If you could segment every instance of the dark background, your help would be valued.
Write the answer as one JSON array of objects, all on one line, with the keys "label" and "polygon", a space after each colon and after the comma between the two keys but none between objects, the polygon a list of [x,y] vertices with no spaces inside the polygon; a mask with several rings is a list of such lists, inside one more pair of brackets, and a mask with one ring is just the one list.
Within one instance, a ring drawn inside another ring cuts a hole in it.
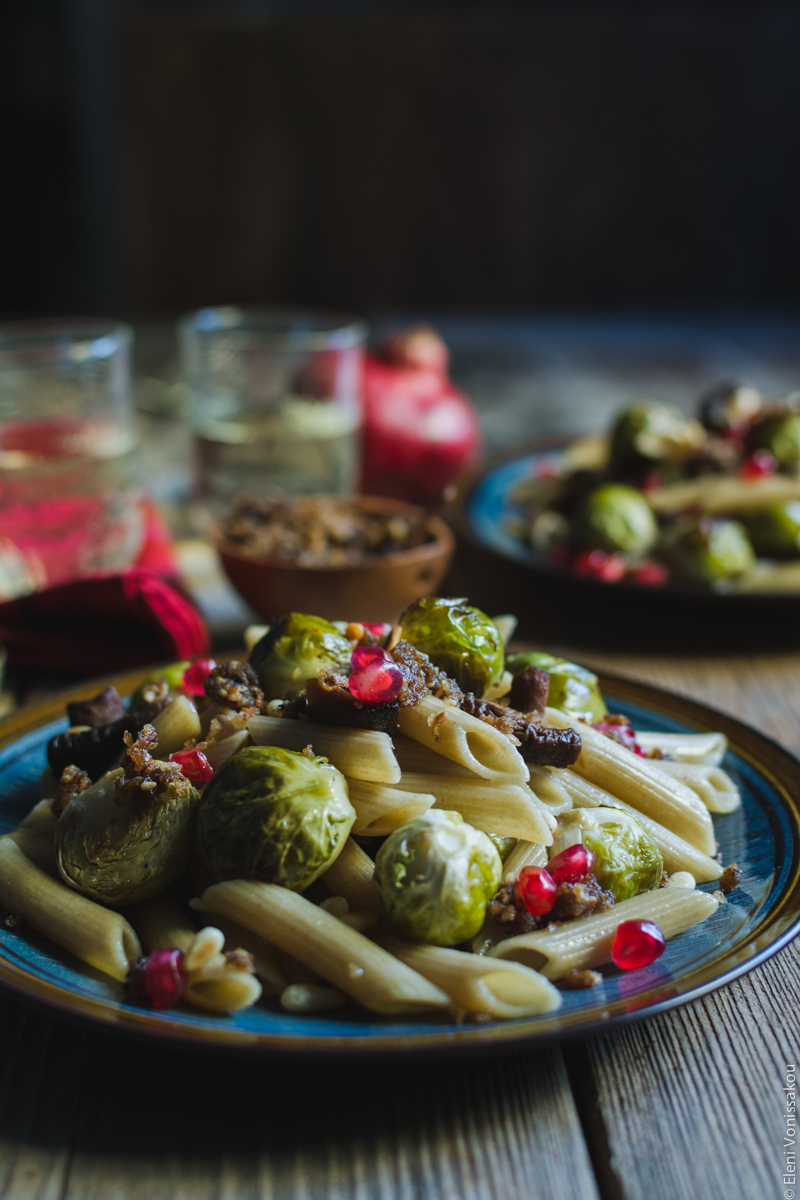
[{"label": "dark background", "polygon": [[786,4],[464,3],[438,4],[119,3],[115,0],[6,0],[0,9],[3,181],[0,191],[0,314],[10,315],[82,312],[158,315],[209,303],[290,302],[365,310],[395,306],[580,309],[794,305],[800,264],[800,152],[800,7]]}]

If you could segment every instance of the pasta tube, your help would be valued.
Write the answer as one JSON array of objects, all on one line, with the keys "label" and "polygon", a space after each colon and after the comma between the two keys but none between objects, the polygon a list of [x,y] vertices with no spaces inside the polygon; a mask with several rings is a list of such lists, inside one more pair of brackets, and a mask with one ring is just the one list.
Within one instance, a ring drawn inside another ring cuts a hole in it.
[{"label": "pasta tube", "polygon": [[450,1001],[445,993],[361,934],[302,896],[272,884],[235,880],[212,885],[194,905],[204,911],[221,914],[245,925],[299,958],[340,991],[344,992],[372,1011],[383,1013],[402,1013],[449,1009]]},{"label": "pasta tube", "polygon": [[536,866],[543,867],[547,865],[548,859],[547,848],[542,844],[520,840],[511,852],[505,861],[503,869],[503,882],[515,882],[523,866]]},{"label": "pasta tube", "polygon": [[403,773],[445,775],[474,780],[481,777],[467,767],[451,760],[427,746],[397,731],[393,736],[395,755]]},{"label": "pasta tube", "polygon": [[401,731],[447,758],[471,770],[482,778],[496,782],[526,783],[529,778],[528,768],[512,742],[494,727],[463,711],[427,695],[417,705],[400,708],[398,722]]},{"label": "pasta tube", "polygon": [[334,895],[344,897],[352,911],[368,911],[383,914],[383,903],[378,889],[373,880],[374,862],[350,836],[337,857],[320,878]]},{"label": "pasta tube", "polygon": [[399,782],[401,773],[388,735],[377,731],[344,728],[312,722],[297,721],[275,717],[257,716],[248,721],[247,729],[255,745],[274,745],[297,751],[311,744],[315,754],[325,757],[346,776],[366,781],[393,785]]},{"label": "pasta tube", "polygon": [[646,920],[656,922],[667,939],[708,918],[718,907],[719,901],[715,895],[679,887],[664,887],[616,904],[609,910],[565,923],[553,930],[545,930],[509,938],[490,949],[486,956],[519,962],[538,970],[549,980],[559,980],[572,969],[594,968],[611,960],[611,948],[616,927],[626,920]]},{"label": "pasta tube", "polygon": [[571,794],[575,807],[618,807],[636,817],[649,833],[661,852],[667,873],[687,870],[700,882],[712,882],[722,875],[722,868],[717,859],[706,855],[662,825],[570,770],[563,772],[563,784]]},{"label": "pasta tube", "polygon": [[0,841],[0,902],[13,914],[24,918],[31,927],[83,961],[120,981],[127,978],[129,960],[139,957],[142,953],[138,937],[127,920],[120,914],[91,901],[46,874],[28,860],[16,844],[7,838]]},{"label": "pasta tube", "polygon": [[424,775],[405,773],[397,787],[401,790],[432,793],[435,798],[435,807],[459,812],[467,823],[479,829],[502,835],[512,836],[547,845],[552,844],[555,819],[539,803],[529,788],[515,783],[494,783],[475,778],[468,780],[452,776]]},{"label": "pasta tube", "polygon": [[777,474],[763,477],[755,481],[746,481],[730,476],[708,476],[676,483],[648,492],[648,502],[656,513],[678,512],[686,508],[699,506],[704,512],[712,515],[734,515],[751,513],[766,505],[792,500],[800,500],[800,478]]},{"label": "pasta tube", "polygon": [[669,775],[680,780],[696,793],[711,813],[729,813],[741,806],[741,795],[732,778],[721,767],[698,764],[654,760],[654,766]]},{"label": "pasta tube", "polygon": [[516,1019],[554,1011],[562,1004],[561,994],[543,975],[519,964],[455,950],[388,937],[379,937],[379,942],[386,950],[448,994],[454,1003],[469,1012],[486,1013],[498,1019]]},{"label": "pasta tube", "polygon": [[52,812],[49,799],[42,799],[32,809],[21,822],[18,828],[2,836],[16,843],[28,859],[41,869],[55,876],[58,875],[55,852],[54,839],[56,819]]},{"label": "pasta tube", "polygon": [[562,728],[571,726],[580,732],[582,744],[581,755],[572,770],[629,803],[632,807],[671,829],[679,836],[707,855],[712,856],[716,853],[716,841],[710,815],[696,794],[679,780],[669,778],[657,770],[651,762],[640,757],[584,723],[558,710],[547,708],[547,718],[550,723]]},{"label": "pasta tube", "polygon": [[185,954],[182,967],[186,982],[183,999],[194,1006],[212,1011],[225,1013],[236,1012],[252,1006],[262,995],[262,987],[252,972],[250,963],[231,960],[223,954],[224,936],[221,930],[215,927],[205,927],[196,934]]},{"label": "pasta tube", "polygon": [[727,737],[722,732],[712,732],[697,734],[646,732],[636,731],[636,739],[641,748],[647,753],[655,749],[669,755],[671,759],[682,762],[701,763],[713,766],[719,766],[728,747]]},{"label": "pasta tube", "polygon": [[172,897],[161,895],[126,907],[124,914],[135,930],[146,954],[163,949],[177,949],[185,953],[195,938],[197,931],[195,926],[186,914],[184,906]]},{"label": "pasta tube", "polygon": [[353,833],[363,836],[380,836],[387,835],[430,809],[436,800],[434,795],[416,791],[412,788],[392,787],[349,778],[347,782],[349,798],[356,811],[356,820],[352,828]]}]

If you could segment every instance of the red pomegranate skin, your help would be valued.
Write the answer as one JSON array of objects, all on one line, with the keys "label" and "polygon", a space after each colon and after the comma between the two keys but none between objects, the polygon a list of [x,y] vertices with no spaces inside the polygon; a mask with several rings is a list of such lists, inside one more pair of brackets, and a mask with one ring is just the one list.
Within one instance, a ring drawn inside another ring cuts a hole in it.
[{"label": "red pomegranate skin", "polygon": [[[380,355],[366,355],[363,376],[364,417],[362,490],[368,494],[383,495],[422,504],[434,502],[453,479],[478,458],[481,448],[481,435],[477,415],[468,397],[451,383],[447,374],[447,349],[435,333],[416,329],[407,333],[408,354],[404,348],[403,335],[393,337]],[[442,348],[437,354],[434,338]]]}]

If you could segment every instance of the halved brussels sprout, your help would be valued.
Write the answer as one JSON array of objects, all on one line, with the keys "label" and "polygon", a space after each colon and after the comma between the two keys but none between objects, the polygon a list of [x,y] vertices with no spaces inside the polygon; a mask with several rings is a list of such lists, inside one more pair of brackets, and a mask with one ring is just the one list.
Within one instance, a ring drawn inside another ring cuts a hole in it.
[{"label": "halved brussels sprout", "polygon": [[158,894],[187,867],[193,850],[198,792],[176,767],[165,784],[149,791],[141,789],[118,794],[117,781],[122,779],[122,769],[110,772],[70,800],[56,823],[55,846],[59,872],[67,884],[100,903],[116,906],[134,903]]},{"label": "halved brussels sprout", "polygon": [[611,434],[611,459],[615,464],[635,468],[681,462],[702,447],[706,438],[705,430],[696,419],[684,416],[679,410],[666,405],[643,403],[623,411],[617,418]]},{"label": "halved brussels sprout", "polygon": [[750,568],[756,559],[743,524],[732,520],[715,520],[708,517],[681,520],[662,543],[661,552],[678,578],[690,581],[711,584],[737,577]]},{"label": "halved brussels sprout", "polygon": [[745,520],[747,531],[757,555],[771,558],[795,558],[800,556],[800,501],[787,501],[782,503],[771,504],[749,515]]},{"label": "halved brussels sprout", "polygon": [[249,879],[278,884],[301,893],[335,860],[345,842],[357,815],[349,799],[345,777],[324,758],[275,747],[260,746],[243,748],[221,766],[204,791],[197,822],[197,846],[201,857],[216,882],[234,878]]},{"label": "halved brussels sprout", "polygon": [[623,484],[607,483],[592,491],[587,498],[578,517],[574,531],[576,539],[581,545],[613,552],[618,551],[633,555],[646,554],[655,544],[659,537],[658,523],[644,496],[635,489]]},{"label": "halved brussels sprout", "polygon": [[632,814],[609,806],[589,809],[574,809],[560,818],[550,853],[551,858],[571,845],[581,842],[595,855],[593,873],[602,887],[612,892],[617,903],[657,887],[663,874],[663,860],[660,850],[641,823]]},{"label": "halved brussels sprout", "polygon": [[547,702],[549,706],[560,709],[582,720],[590,722],[598,721],[608,712],[599,687],[598,677],[585,667],[542,652],[527,652],[510,656],[506,661],[506,668],[514,675],[518,675],[531,665],[550,674]]},{"label": "halved brussels sprout", "polygon": [[800,416],[793,412],[779,412],[766,415],[752,424],[747,444],[751,450],[768,450],[781,466],[796,466],[800,461]]},{"label": "halved brussels sprout", "polygon": [[416,940],[444,946],[455,945],[474,936],[483,923],[487,903],[499,889],[503,866],[497,850],[487,835],[466,824],[460,814],[445,810],[431,810],[389,835],[377,854],[374,876],[390,922],[401,933]]},{"label": "halved brussels sprout", "polygon": [[299,613],[290,613],[273,624],[267,633],[252,649],[249,659],[267,699],[289,699],[296,695],[304,686],[307,679],[315,677],[323,670],[330,670],[348,663],[351,655],[351,643],[331,623],[320,617]]},{"label": "halved brussels sprout", "polygon": [[492,620],[480,610],[467,604],[464,598],[453,599],[428,597],[413,604],[400,618],[404,639],[428,656],[434,664],[458,682],[460,687],[481,697],[501,677],[504,667],[504,650],[499,630]]}]

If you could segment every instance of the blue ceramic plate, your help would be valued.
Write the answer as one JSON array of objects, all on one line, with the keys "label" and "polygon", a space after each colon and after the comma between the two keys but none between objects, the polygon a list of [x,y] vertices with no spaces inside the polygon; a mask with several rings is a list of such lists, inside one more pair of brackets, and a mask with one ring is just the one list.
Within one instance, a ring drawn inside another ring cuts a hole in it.
[{"label": "blue ceramic plate", "polygon": [[[736,861],[742,869],[742,884],[710,920],[670,941],[664,954],[654,966],[627,974],[608,968],[602,985],[588,991],[564,993],[564,1006],[557,1014],[511,1022],[455,1025],[444,1021],[383,1019],[352,1007],[332,1015],[301,1017],[282,1012],[273,1000],[230,1018],[184,1009],[159,1014],[130,1000],[121,985],[73,959],[36,934],[18,934],[0,927],[0,982],[25,1000],[109,1027],[199,1046],[233,1049],[353,1054],[419,1051],[475,1050],[588,1032],[675,1007],[726,983],[754,967],[788,943],[800,929],[800,763],[779,746],[739,722],[689,701],[631,682],[607,678],[602,685],[613,710],[626,712],[638,728],[669,731],[723,730],[732,746],[724,764],[741,788],[745,803],[736,813],[714,818],[724,863]],[[35,802],[48,738],[65,727],[63,697],[20,712],[0,725],[0,833],[14,828]],[[145,673],[114,680],[120,691],[130,691]],[[69,696],[90,695],[97,688],[88,687]]]}]

